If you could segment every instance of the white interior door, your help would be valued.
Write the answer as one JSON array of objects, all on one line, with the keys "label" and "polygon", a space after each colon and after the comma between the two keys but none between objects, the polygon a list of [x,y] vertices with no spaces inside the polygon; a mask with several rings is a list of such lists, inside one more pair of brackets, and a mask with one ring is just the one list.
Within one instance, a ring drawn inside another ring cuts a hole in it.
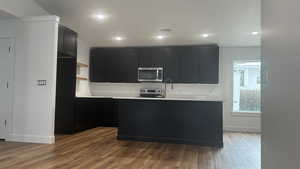
[{"label": "white interior door", "polygon": [[11,60],[12,61],[10,53],[11,49],[10,48],[11,41],[10,39],[0,38],[0,139],[6,139],[8,135],[8,128],[7,124],[8,122],[8,118],[10,114],[11,98],[10,85],[12,78],[12,69],[11,71],[12,64]]}]

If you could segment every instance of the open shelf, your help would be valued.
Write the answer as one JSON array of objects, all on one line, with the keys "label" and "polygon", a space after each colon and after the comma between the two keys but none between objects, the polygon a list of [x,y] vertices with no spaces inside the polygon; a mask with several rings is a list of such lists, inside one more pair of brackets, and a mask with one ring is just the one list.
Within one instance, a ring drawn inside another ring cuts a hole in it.
[{"label": "open shelf", "polygon": [[76,77],[78,81],[79,80],[88,80],[88,78],[76,75],[78,76]]},{"label": "open shelf", "polygon": [[88,67],[88,65],[80,62],[77,62],[77,66],[80,67]]}]

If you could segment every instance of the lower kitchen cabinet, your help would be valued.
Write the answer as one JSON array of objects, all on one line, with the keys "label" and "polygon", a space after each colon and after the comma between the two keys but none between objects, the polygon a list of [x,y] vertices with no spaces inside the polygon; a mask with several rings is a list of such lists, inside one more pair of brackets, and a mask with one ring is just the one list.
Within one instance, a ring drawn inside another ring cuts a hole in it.
[{"label": "lower kitchen cabinet", "polygon": [[118,104],[112,100],[114,99],[98,98],[76,98],[76,104],[75,108],[76,112],[76,131],[81,131],[102,126],[105,127],[117,127],[118,125],[118,118],[115,104]]}]

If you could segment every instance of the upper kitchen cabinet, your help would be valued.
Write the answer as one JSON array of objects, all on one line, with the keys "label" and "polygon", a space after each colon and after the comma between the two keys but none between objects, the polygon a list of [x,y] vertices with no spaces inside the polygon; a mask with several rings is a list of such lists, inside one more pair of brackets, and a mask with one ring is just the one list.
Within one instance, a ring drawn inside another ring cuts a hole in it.
[{"label": "upper kitchen cabinet", "polygon": [[192,83],[213,84],[217,84],[219,80],[219,49],[217,45],[190,45],[188,46],[170,46],[148,47],[138,47],[116,48],[92,48],[90,54],[90,78],[91,82],[102,82],[125,83],[137,83],[137,71],[138,67],[164,67],[164,81],[171,81],[175,83]]},{"label": "upper kitchen cabinet", "polygon": [[111,50],[107,54],[108,58],[106,60],[106,64],[108,65],[107,70],[109,76],[108,81],[114,83],[136,83],[137,81],[137,63],[138,59],[137,58],[137,54],[135,50],[131,48],[111,48]]},{"label": "upper kitchen cabinet", "polygon": [[[64,29],[65,27],[61,25],[59,25],[58,34],[58,52],[63,53],[64,49],[63,48],[63,44],[64,36],[63,38],[64,33]],[[58,57],[63,57],[59,55]]]},{"label": "upper kitchen cabinet", "polygon": [[120,54],[117,59],[118,61],[115,67],[118,71],[115,75],[116,79],[112,79],[112,82],[129,83],[136,83],[137,81],[138,58],[138,54],[136,50],[133,48],[120,48]]},{"label": "upper kitchen cabinet", "polygon": [[60,56],[66,57],[70,57],[75,58],[77,57],[77,37],[78,37],[77,33],[70,29],[61,25],[59,27],[58,45],[58,52],[62,54],[64,54]]},{"label": "upper kitchen cabinet", "polygon": [[176,54],[176,47],[170,47],[166,48],[167,51],[165,57],[164,75],[164,81],[167,82],[179,83],[180,82],[179,73],[179,62],[178,58]]},{"label": "upper kitchen cabinet", "polygon": [[90,56],[90,82],[101,82],[124,83],[133,83],[137,82],[137,68],[138,62],[137,53],[134,48],[92,48]]},{"label": "upper kitchen cabinet", "polygon": [[179,46],[174,48],[174,52],[176,55],[177,62],[178,64],[177,81],[174,82],[185,83],[198,83],[200,79],[199,75],[200,75],[199,71],[200,55],[198,48],[199,47],[185,46]]},{"label": "upper kitchen cabinet", "polygon": [[177,61],[173,61],[175,65],[172,65],[174,70],[177,68],[177,75],[172,75],[175,77],[174,82],[177,83],[190,83],[213,84],[217,84],[219,81],[219,47],[216,45],[198,45],[196,46],[178,46],[173,49],[175,54],[174,59],[177,59]]},{"label": "upper kitchen cabinet", "polygon": [[109,82],[110,75],[109,74],[108,69],[107,67],[111,65],[107,65],[109,57],[108,53],[110,53],[108,50],[110,49],[100,48],[92,48],[90,51],[90,57],[89,62],[90,60],[89,69],[89,78],[91,82]]},{"label": "upper kitchen cabinet", "polygon": [[219,82],[219,47],[217,46],[203,46],[202,48],[201,46],[200,54],[199,71],[199,75],[200,79],[199,82],[205,84],[218,84]]},{"label": "upper kitchen cabinet", "polygon": [[165,67],[167,54],[168,56],[169,54],[169,48],[167,47],[139,47],[141,48],[136,48],[138,52],[138,67]]}]

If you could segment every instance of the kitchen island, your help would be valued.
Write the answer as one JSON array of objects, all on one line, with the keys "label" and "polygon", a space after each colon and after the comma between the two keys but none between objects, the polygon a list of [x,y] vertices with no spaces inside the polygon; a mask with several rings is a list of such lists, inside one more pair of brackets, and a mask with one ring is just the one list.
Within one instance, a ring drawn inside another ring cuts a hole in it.
[{"label": "kitchen island", "polygon": [[222,101],[212,99],[178,98],[160,98],[118,97],[117,101],[119,122],[118,135],[118,139],[123,140],[129,140],[144,141],[187,144],[194,144],[204,146],[223,147],[223,105]]},{"label": "kitchen island", "polygon": [[118,140],[124,140],[147,141],[173,143],[195,144],[203,146],[223,147],[223,100],[217,97],[197,96],[180,96],[170,96],[162,98],[149,98],[134,96],[81,96],[77,97],[76,102],[77,131],[81,131],[99,126],[118,127]]}]

